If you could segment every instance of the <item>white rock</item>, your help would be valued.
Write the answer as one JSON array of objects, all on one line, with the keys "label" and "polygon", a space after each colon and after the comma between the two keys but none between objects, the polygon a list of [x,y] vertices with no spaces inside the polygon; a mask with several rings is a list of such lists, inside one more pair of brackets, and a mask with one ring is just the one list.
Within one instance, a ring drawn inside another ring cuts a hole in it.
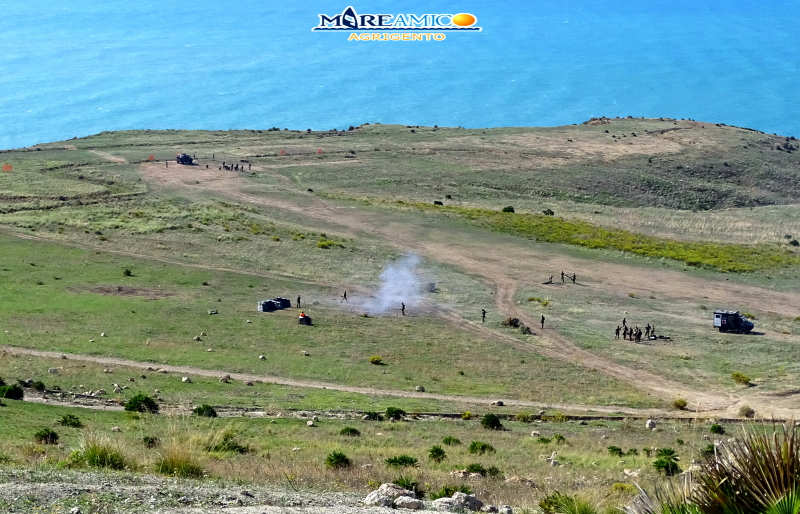
[{"label": "white rock", "polygon": [[292,451],[298,451],[302,450],[298,447],[294,447],[293,449],[292,447]]},{"label": "white rock", "polygon": [[112,432],[121,432],[121,429],[117,426],[113,427],[111,429]]},{"label": "white rock", "polygon": [[453,494],[452,498],[459,507],[472,511],[479,511],[484,504],[473,495],[464,493],[459,491]]},{"label": "white rock", "polygon": [[247,320],[246,323],[251,323],[251,320]]},{"label": "white rock", "polygon": [[498,508],[498,513],[501,514],[513,514],[513,510],[510,506],[506,505],[503,505]]},{"label": "white rock", "polygon": [[102,337],[106,337],[106,332],[105,334],[104,332],[99,335]]},{"label": "white rock", "polygon": [[94,339],[90,339],[89,342],[92,343],[96,341]]},{"label": "white rock", "polygon": [[431,505],[433,510],[455,512],[453,511],[461,510],[461,506],[457,505],[453,498],[440,498],[433,501]]},{"label": "white rock", "polygon": [[551,467],[558,467],[560,464],[560,462],[554,459],[553,459],[549,461]]},{"label": "white rock", "polygon": [[306,422],[308,427],[313,427],[315,426],[314,421],[310,420]]},{"label": "white rock", "polygon": [[111,373],[111,370],[108,368],[104,368],[103,372],[106,373]]},{"label": "white rock", "polygon": [[204,331],[201,331],[200,336],[205,336],[208,334]]},{"label": "white rock", "polygon": [[425,387],[421,386],[416,386],[415,390],[417,391],[415,392],[425,392]]},{"label": "white rock", "polygon": [[263,355],[259,355],[259,360],[266,360],[266,357]]},{"label": "white rock", "polygon": [[120,387],[115,385],[114,392],[117,393],[121,393],[123,391]]},{"label": "white rock", "polygon": [[383,494],[376,490],[368,494],[364,501],[365,505],[370,506],[391,507],[393,503],[393,499],[383,495]]},{"label": "white rock", "polygon": [[182,380],[182,382],[187,383],[192,383],[191,379],[188,377],[183,377]]},{"label": "white rock", "polygon": [[394,505],[396,508],[400,508],[412,510],[424,510],[424,504],[421,500],[407,496],[399,496],[394,501]]},{"label": "white rock", "polygon": [[56,368],[49,368],[48,371],[48,373],[53,374],[58,374],[58,369]]},{"label": "white rock", "polygon": [[498,511],[498,507],[494,505],[484,505],[486,506],[482,507],[481,512],[490,513],[497,513]]},{"label": "white rock", "polygon": [[535,430],[531,432],[531,436],[534,437],[542,436],[540,435],[542,434],[538,431]]},{"label": "white rock", "polygon": [[407,490],[395,484],[391,483],[384,483],[379,487],[377,491],[393,500],[401,496],[407,496],[412,498],[416,498],[416,495],[413,491]]},{"label": "white rock", "polygon": [[491,403],[492,406],[504,406],[504,402],[501,400],[496,400]]},{"label": "white rock", "polygon": [[646,422],[645,427],[647,430],[652,430],[656,429],[656,423],[654,420],[650,419],[649,418]]},{"label": "white rock", "polygon": [[206,350],[208,351],[206,352],[211,352],[214,350],[210,348]]}]

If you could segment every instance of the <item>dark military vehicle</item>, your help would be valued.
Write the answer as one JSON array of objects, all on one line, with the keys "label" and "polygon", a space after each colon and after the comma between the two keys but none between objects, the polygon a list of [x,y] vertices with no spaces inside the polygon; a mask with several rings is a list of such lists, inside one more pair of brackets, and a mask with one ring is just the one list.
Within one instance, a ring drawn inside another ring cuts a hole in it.
[{"label": "dark military vehicle", "polygon": [[754,328],[754,324],[737,311],[717,310],[714,313],[714,327],[718,328],[720,332],[725,332],[748,333]]},{"label": "dark military vehicle", "polygon": [[190,155],[186,154],[181,154],[175,157],[178,164],[189,165],[193,164],[193,159]]}]

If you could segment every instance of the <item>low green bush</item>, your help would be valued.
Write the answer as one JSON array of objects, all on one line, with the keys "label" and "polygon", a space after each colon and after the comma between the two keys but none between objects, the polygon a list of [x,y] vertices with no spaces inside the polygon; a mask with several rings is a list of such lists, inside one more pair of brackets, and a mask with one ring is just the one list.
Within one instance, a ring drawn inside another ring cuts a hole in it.
[{"label": "low green bush", "polygon": [[60,420],[58,421],[60,425],[68,427],[77,428],[82,428],[83,424],[78,417],[72,414],[64,414]]},{"label": "low green bush", "polygon": [[366,420],[381,421],[383,416],[379,413],[375,411],[365,411],[363,415],[363,416]]},{"label": "low green bush", "polygon": [[45,384],[40,380],[36,380],[31,384],[31,388],[37,391],[38,392],[43,392],[47,389],[46,388]]},{"label": "low green bush", "polygon": [[724,435],[725,433],[725,429],[719,424],[712,424],[709,430],[713,434],[720,435]]},{"label": "low green bush", "polygon": [[225,431],[221,433],[220,437],[216,438],[212,442],[205,446],[205,451],[210,452],[231,452],[243,454],[249,452],[250,448],[242,445],[234,440],[235,434],[234,432]]},{"label": "low green bush", "polygon": [[438,463],[442,462],[446,457],[446,452],[441,446],[435,445],[430,449],[428,454],[428,458]]},{"label": "low green bush", "polygon": [[468,474],[476,473],[485,476],[487,471],[480,463],[472,463],[467,465],[465,469]]},{"label": "low green bush", "polygon": [[148,448],[155,448],[159,446],[160,446],[161,442],[159,438],[154,436],[143,436],[142,441],[145,447]]},{"label": "low green bush", "polygon": [[607,450],[610,455],[618,457],[622,457],[624,453],[621,447],[611,445],[613,446],[607,446]]},{"label": "low green bush", "polygon": [[351,461],[343,452],[339,451],[334,451],[326,456],[325,463],[328,468],[337,469],[341,469],[346,468],[351,466]]},{"label": "low green bush", "polygon": [[17,383],[12,385],[0,386],[0,398],[15,400],[22,400],[24,397],[24,391]]},{"label": "low green bush", "polygon": [[673,407],[677,409],[678,410],[685,410],[688,405],[688,403],[685,399],[681,398],[679,398],[673,401]]},{"label": "low green bush", "polygon": [[46,444],[51,445],[58,444],[59,436],[56,432],[49,428],[42,428],[34,433],[34,439],[38,442],[42,444]]},{"label": "low green bush", "polygon": [[457,438],[452,436],[447,436],[443,439],[442,443],[449,446],[456,445],[460,445],[461,441]]},{"label": "low green bush", "polygon": [[142,393],[139,393],[127,401],[124,407],[125,411],[136,412],[143,412],[156,413],[160,410],[158,404],[150,397]]},{"label": "low green bush", "polygon": [[127,464],[126,460],[122,454],[108,442],[96,440],[85,443],[82,449],[70,456],[72,461],[79,461],[91,467],[104,468],[116,470],[122,470],[126,468]]},{"label": "low green bush", "polygon": [[755,410],[750,407],[746,405],[744,405],[740,408],[739,413],[739,415],[746,418],[753,418],[755,415]]},{"label": "low green bush", "polygon": [[505,213],[515,213],[515,210],[513,206],[506,206],[502,208],[502,212]]},{"label": "low green bush", "polygon": [[485,442],[477,441],[472,441],[468,449],[469,453],[482,455],[485,453],[492,453],[496,452],[495,448],[490,444]]},{"label": "low green bush", "polygon": [[463,420],[469,420],[473,418],[474,416],[474,414],[470,411],[464,411],[463,413],[462,411],[461,418]]},{"label": "low green bush", "polygon": [[750,385],[751,379],[750,377],[739,372],[733,372],[731,378],[738,384],[748,386]]},{"label": "low green bush", "polygon": [[558,433],[554,434],[553,434],[552,438],[554,442],[561,444],[566,443],[566,438],[562,435]]},{"label": "low green bush", "polygon": [[357,429],[353,427],[344,427],[339,431],[340,435],[342,435],[352,437],[356,437],[360,436],[360,431]]},{"label": "low green bush", "polygon": [[434,492],[430,495],[431,500],[435,500],[441,498],[447,498],[452,497],[453,494],[457,492],[462,492],[466,494],[473,494],[473,492],[469,486],[461,484],[462,485],[445,485],[441,487],[438,491]]},{"label": "low green bush", "polygon": [[394,407],[387,407],[385,414],[387,419],[400,419],[404,417],[407,413],[402,409]]},{"label": "low green bush", "polygon": [[677,475],[682,471],[678,464],[678,457],[675,451],[670,448],[659,448],[656,453],[657,460],[654,461],[653,465],[657,472],[662,473],[669,477]]},{"label": "low green bush", "polygon": [[549,438],[545,437],[541,436],[543,437],[540,437],[536,440],[537,444],[541,444],[546,445],[551,443],[553,441]]},{"label": "low green bush", "polygon": [[169,447],[165,453],[160,456],[155,465],[155,471],[160,474],[184,478],[202,478],[204,474],[204,469],[189,451],[174,444]]},{"label": "low green bush", "polygon": [[384,365],[383,360],[381,356],[379,355],[374,355],[369,358],[370,363],[374,365]]},{"label": "low green bush", "polygon": [[418,464],[418,460],[415,458],[405,454],[397,456],[386,458],[385,462],[388,466],[395,467],[416,467]]},{"label": "low green bush", "polygon": [[417,499],[424,499],[426,493],[424,489],[420,485],[418,481],[408,477],[401,476],[392,482],[406,490],[413,491],[415,494]]},{"label": "low green bush", "polygon": [[202,417],[208,417],[212,418],[219,417],[213,406],[207,404],[203,404],[196,407],[192,411],[194,415]]},{"label": "low green bush", "polygon": [[485,414],[481,420],[481,426],[488,429],[495,430],[502,430],[503,426],[498,416],[497,415],[490,413]]}]

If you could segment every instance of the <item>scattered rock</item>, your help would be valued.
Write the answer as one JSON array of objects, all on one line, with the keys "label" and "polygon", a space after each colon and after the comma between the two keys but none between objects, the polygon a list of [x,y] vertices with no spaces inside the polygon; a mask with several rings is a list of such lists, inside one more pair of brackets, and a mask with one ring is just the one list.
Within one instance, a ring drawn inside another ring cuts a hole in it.
[{"label": "scattered rock", "polygon": [[425,387],[421,386],[416,386],[415,390],[417,391],[415,392],[425,392]]},{"label": "scattered rock", "polygon": [[651,419],[648,419],[645,424],[645,428],[648,430],[655,430],[657,426],[655,421]]},{"label": "scattered rock", "polygon": [[108,368],[104,368],[103,372],[106,373],[111,373],[111,370]]},{"label": "scattered rock", "polygon": [[455,492],[451,498],[441,498],[433,501],[433,505],[436,510],[453,511],[461,511],[465,510],[474,511],[478,511],[483,507],[483,503],[473,495],[462,493],[464,492]]},{"label": "scattered rock", "polygon": [[53,374],[58,374],[58,369],[56,368],[49,368],[48,371],[48,373]]},{"label": "scattered rock", "polygon": [[252,323],[251,320],[246,320],[246,323]]},{"label": "scattered rock", "polygon": [[313,420],[309,420],[308,422],[307,420],[307,426],[310,427],[314,427],[315,425],[314,421]]},{"label": "scattered rock", "polygon": [[126,380],[130,382],[135,382],[135,379],[132,377],[130,377]]},{"label": "scattered rock", "polygon": [[148,366],[147,369],[147,371],[155,371],[155,368]]},{"label": "scattered rock", "polygon": [[200,336],[205,336],[208,334],[204,331],[201,331]]},{"label": "scattered rock", "polygon": [[121,429],[117,426],[115,426],[111,428],[112,433],[113,432],[121,432]]},{"label": "scattered rock", "polygon": [[553,459],[549,461],[551,467],[558,467],[560,464],[560,462],[555,459]]},{"label": "scattered rock", "polygon": [[248,386],[252,386],[255,384],[251,381],[246,381],[245,383],[244,381],[244,385]]},{"label": "scattered rock", "polygon": [[316,415],[312,417],[312,420],[315,422],[319,421],[318,415],[317,417]]},{"label": "scattered rock", "polygon": [[307,351],[303,350],[302,352],[301,350],[301,354],[305,356],[309,356],[309,353]]},{"label": "scattered rock", "polygon": [[117,393],[121,393],[123,390],[116,384],[114,384],[114,392]]},{"label": "scattered rock", "polygon": [[163,373],[165,374],[169,372],[167,370],[162,368],[163,369],[158,369],[157,372],[159,373]]},{"label": "scattered rock", "polygon": [[263,355],[259,355],[259,360],[266,360],[266,357]]},{"label": "scattered rock", "polygon": [[492,406],[504,406],[504,402],[501,400],[496,400],[491,403]]},{"label": "scattered rock", "polygon": [[213,349],[209,348],[208,350],[207,348],[207,352],[213,352]]},{"label": "scattered rock", "polygon": [[395,508],[401,509],[418,510],[424,510],[424,504],[421,500],[408,496],[399,496],[394,500],[394,504]]},{"label": "scattered rock", "polygon": [[76,506],[71,509],[70,508],[69,514],[82,514],[82,512],[80,508]]},{"label": "scattered rock", "polygon": [[481,508],[481,512],[492,513],[497,513],[498,511],[498,507],[494,505],[485,505],[485,506]]},{"label": "scattered rock", "polygon": [[188,377],[183,377],[182,380],[183,383],[192,383],[192,380]]},{"label": "scattered rock", "polygon": [[506,505],[503,505],[499,507],[498,512],[500,514],[513,514],[513,510],[510,506]]},{"label": "scattered rock", "polygon": [[533,437],[537,437],[542,435],[541,434],[539,431],[535,430],[531,432],[531,436]]},{"label": "scattered rock", "polygon": [[373,467],[374,466],[370,463],[367,463],[360,466],[364,469],[368,469]]},{"label": "scattered rock", "polygon": [[378,489],[370,493],[365,499],[364,503],[368,506],[376,506],[391,507],[396,499],[402,497],[406,497],[412,499],[416,499],[416,494],[412,491],[406,490],[395,484],[386,483],[381,485]]},{"label": "scattered rock", "polygon": [[89,341],[90,343],[94,343],[96,341],[94,339],[90,339]]},{"label": "scattered rock", "polygon": [[105,334],[104,332],[99,335],[102,337],[106,337],[106,332]]},{"label": "scattered rock", "polygon": [[194,339],[192,340],[197,341],[201,341],[201,338],[198,336],[196,336],[192,338]]},{"label": "scattered rock", "polygon": [[[302,450],[298,447],[294,447],[293,446],[292,451],[299,451]],[[274,420],[270,421],[274,423]]]},{"label": "scattered rock", "polygon": [[634,477],[638,477],[641,471],[641,469],[632,470],[627,468],[626,467],[623,471],[626,476]]}]

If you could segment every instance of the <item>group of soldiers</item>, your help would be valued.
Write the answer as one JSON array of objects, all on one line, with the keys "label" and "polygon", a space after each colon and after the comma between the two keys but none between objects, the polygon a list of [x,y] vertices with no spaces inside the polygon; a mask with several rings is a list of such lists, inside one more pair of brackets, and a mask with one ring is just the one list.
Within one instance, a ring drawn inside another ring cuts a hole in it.
[{"label": "group of soldiers", "polygon": [[[245,171],[245,168],[243,164],[240,166],[239,164],[231,165],[226,165],[225,161],[223,161],[222,166],[218,168],[220,170],[224,169],[228,171]],[[252,164],[248,162],[248,172],[251,168]]]},{"label": "group of soldiers", "polygon": [[[561,282],[565,284],[565,279],[569,279],[571,280],[574,285],[575,285],[577,277],[575,272],[571,277],[562,270],[560,275],[561,277]],[[546,284],[550,284],[554,283],[553,280],[553,276],[549,276],[549,277],[548,281],[544,283]]]},{"label": "group of soldiers", "polygon": [[615,339],[619,339],[622,331],[623,339],[633,341],[636,343],[640,343],[643,336],[647,339],[649,339],[651,335],[655,337],[655,327],[647,323],[644,334],[638,326],[632,327],[628,327],[626,318],[623,318],[622,322],[622,326],[617,326],[615,333]]}]

